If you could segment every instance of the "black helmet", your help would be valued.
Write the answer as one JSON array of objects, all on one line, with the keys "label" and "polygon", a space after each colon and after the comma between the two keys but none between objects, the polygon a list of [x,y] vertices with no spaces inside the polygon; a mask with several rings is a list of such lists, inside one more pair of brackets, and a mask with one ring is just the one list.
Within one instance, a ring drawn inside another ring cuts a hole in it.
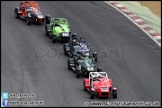
[{"label": "black helmet", "polygon": [[76,32],[75,34],[74,32],[72,35],[72,38],[76,38],[77,36]]},{"label": "black helmet", "polygon": [[102,72],[102,67],[98,67],[97,70],[97,72]]}]

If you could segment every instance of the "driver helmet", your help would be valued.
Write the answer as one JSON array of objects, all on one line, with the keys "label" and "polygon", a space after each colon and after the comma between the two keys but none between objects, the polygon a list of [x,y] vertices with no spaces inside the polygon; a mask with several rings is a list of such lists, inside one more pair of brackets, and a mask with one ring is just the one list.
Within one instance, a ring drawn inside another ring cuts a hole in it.
[{"label": "driver helmet", "polygon": [[74,33],[72,34],[72,38],[75,38],[76,40],[77,35],[78,34]]}]

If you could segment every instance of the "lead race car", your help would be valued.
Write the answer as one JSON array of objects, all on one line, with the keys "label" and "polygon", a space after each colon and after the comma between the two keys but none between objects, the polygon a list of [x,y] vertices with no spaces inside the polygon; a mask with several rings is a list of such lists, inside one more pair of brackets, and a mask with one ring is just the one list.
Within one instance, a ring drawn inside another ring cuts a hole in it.
[{"label": "lead race car", "polygon": [[112,86],[112,79],[108,78],[108,76],[106,72],[102,72],[102,70],[101,68],[99,72],[90,72],[89,74],[89,78],[84,78],[83,82],[83,86],[84,90],[89,92],[90,94],[90,99],[94,99],[95,96],[102,98],[106,98],[110,97],[117,98],[117,88]]},{"label": "lead race car", "polygon": [[44,21],[44,17],[38,4],[34,1],[23,1],[20,3],[20,7],[16,7],[14,11],[15,15],[16,18],[20,18],[26,21],[26,22],[29,26],[31,23],[35,23],[42,24]]},{"label": "lead race car", "polygon": [[46,36],[50,36],[52,38],[52,42],[55,43],[57,41],[64,42],[68,42],[70,38],[71,33],[70,29],[70,25],[68,23],[67,19],[63,18],[50,18],[50,17],[48,14],[45,19],[46,19],[46,23],[45,30]]}]

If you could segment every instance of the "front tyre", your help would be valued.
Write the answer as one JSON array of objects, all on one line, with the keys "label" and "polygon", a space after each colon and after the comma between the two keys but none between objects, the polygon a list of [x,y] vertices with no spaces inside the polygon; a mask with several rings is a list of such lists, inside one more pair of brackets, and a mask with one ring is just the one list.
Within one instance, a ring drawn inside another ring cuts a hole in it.
[{"label": "front tyre", "polygon": [[71,70],[70,63],[69,59],[68,62],[68,69]]},{"label": "front tyre", "polygon": [[49,36],[49,34],[47,30],[47,26],[45,26],[45,30],[46,36]]},{"label": "front tyre", "polygon": [[83,83],[83,87],[84,91],[88,90],[85,88],[85,83]]},{"label": "front tyre", "polygon": [[52,43],[56,43],[56,36],[54,34],[52,37]]},{"label": "front tyre", "polygon": [[76,78],[80,78],[80,71],[78,69],[76,72]]},{"label": "front tyre", "polygon": [[95,94],[96,93],[91,91],[90,94],[90,99],[94,99]]},{"label": "front tyre", "polygon": [[50,15],[46,15],[45,20],[46,20],[46,24],[50,24]]},{"label": "front tyre", "polygon": [[14,12],[15,13],[15,17],[18,18],[19,18],[18,11],[17,7]]},{"label": "front tyre", "polygon": [[117,98],[117,90],[113,90],[112,92],[113,98]]},{"label": "front tyre", "polygon": [[27,25],[30,25],[31,23],[31,21],[29,17],[27,17],[26,22]]}]

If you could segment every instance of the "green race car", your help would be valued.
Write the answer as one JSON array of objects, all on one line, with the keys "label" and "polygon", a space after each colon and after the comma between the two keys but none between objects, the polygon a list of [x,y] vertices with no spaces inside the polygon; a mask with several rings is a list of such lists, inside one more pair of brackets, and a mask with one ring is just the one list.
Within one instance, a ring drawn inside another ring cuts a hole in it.
[{"label": "green race car", "polygon": [[45,19],[46,19],[46,23],[45,30],[46,36],[50,36],[52,38],[52,42],[55,43],[57,41],[64,42],[68,42],[70,38],[71,33],[70,29],[70,25],[68,23],[67,19],[63,18],[50,18],[50,17],[48,14]]},{"label": "green race car", "polygon": [[75,53],[74,53],[73,57],[68,59],[68,63],[67,61],[68,65],[68,69],[70,70],[74,70],[72,71],[76,72],[76,77],[79,78],[81,74],[82,75],[85,77],[88,77],[89,73],[90,72],[94,72],[95,70],[95,62],[96,64],[94,57],[92,56],[86,56],[81,54]]}]

